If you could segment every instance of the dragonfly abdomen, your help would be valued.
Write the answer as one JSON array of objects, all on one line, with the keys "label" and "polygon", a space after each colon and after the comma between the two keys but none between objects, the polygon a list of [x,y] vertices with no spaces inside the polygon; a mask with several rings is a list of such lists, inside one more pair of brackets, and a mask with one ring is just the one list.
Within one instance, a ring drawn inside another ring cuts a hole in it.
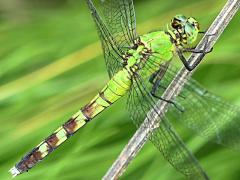
[{"label": "dragonfly abdomen", "polygon": [[131,85],[131,77],[127,70],[123,69],[124,70],[119,71],[95,97],[91,102],[86,105],[79,111],[75,114],[66,122],[61,126],[52,134],[43,141],[37,146],[29,153],[18,163],[10,170],[15,176],[29,170],[34,166],[40,161],[42,160],[55,149],[63,143],[77,131],[95,117],[100,113],[110,106],[116,101],[124,95],[129,89]]}]

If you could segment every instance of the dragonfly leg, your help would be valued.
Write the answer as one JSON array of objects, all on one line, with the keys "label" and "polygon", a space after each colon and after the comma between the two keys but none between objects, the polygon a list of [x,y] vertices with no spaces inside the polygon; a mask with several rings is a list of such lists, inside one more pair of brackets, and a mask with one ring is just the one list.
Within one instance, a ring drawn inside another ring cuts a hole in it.
[{"label": "dragonfly leg", "polygon": [[[213,48],[212,48],[209,50],[207,50],[207,47],[209,43],[209,39],[210,37],[216,35],[214,34],[205,35],[207,36],[207,38],[206,42],[203,48],[203,50],[198,50],[194,48],[186,48],[179,50],[181,49],[177,49],[177,53],[180,59],[186,68],[187,70],[191,71],[200,63],[202,58],[207,54],[211,52],[212,52]],[[201,55],[199,59],[192,64],[190,64],[183,54],[184,52],[201,53]]]},{"label": "dragonfly leg", "polygon": [[177,103],[177,102],[170,100],[165,99],[160,96],[156,95],[156,92],[154,92],[154,87],[151,92],[151,95],[156,98],[171,104],[178,110],[183,113],[184,112],[184,108]]},{"label": "dragonfly leg", "polygon": [[160,73],[160,69],[158,70],[151,75],[149,79],[149,82],[153,85],[155,85],[157,83],[156,87],[155,88],[157,89],[153,90],[156,92],[159,87],[163,89],[164,90],[166,90],[167,87],[163,86],[160,82],[161,78],[160,80],[158,77]]},{"label": "dragonfly leg", "polygon": [[175,107],[181,112],[184,112],[184,108],[183,108],[176,103],[176,102],[169,100],[167,100],[158,95],[157,94],[158,88],[161,88],[165,90],[166,88],[165,86],[161,85],[161,81],[165,73],[162,76],[162,71],[163,65],[162,67],[160,66],[159,70],[158,70],[150,76],[149,81],[153,86],[152,87],[151,92],[150,92],[152,96],[156,98],[171,104]]},{"label": "dragonfly leg", "polygon": [[[161,89],[166,90],[167,88],[167,87],[161,84],[161,81],[164,76],[164,75],[166,72],[170,63],[171,62],[166,62],[168,63],[161,64],[158,70],[151,75],[149,79],[149,82],[153,85],[152,92],[154,92],[155,95],[158,89],[159,88],[163,88]],[[179,94],[179,98],[180,97],[184,99],[187,98],[181,94]]]},{"label": "dragonfly leg", "polygon": [[155,80],[158,74],[159,70],[155,72],[150,76],[149,81],[151,84],[154,84],[154,80]]},{"label": "dragonfly leg", "polygon": [[[185,48],[181,51],[184,52],[199,53],[201,53],[205,55],[211,52],[212,52],[213,48],[212,48],[209,50],[207,50],[207,46],[209,43],[209,39],[210,37],[216,35],[214,34],[205,35],[207,36],[207,39],[205,44],[203,48],[203,50],[196,49],[196,46],[192,48]],[[204,33],[206,32],[202,32],[200,33]]]},{"label": "dragonfly leg", "polygon": [[156,92],[159,87],[163,89],[164,90],[166,90],[166,87],[162,85],[161,84],[160,82],[164,76],[167,70],[170,63],[171,62],[167,62],[165,63],[160,65],[159,69],[150,76],[149,81],[153,86],[153,88],[155,88],[154,92]]},{"label": "dragonfly leg", "polygon": [[179,57],[185,67],[188,71],[192,71],[196,66],[197,65],[194,66],[189,64],[189,63],[183,54],[183,53],[177,50],[178,57]]},{"label": "dragonfly leg", "polygon": [[187,52],[198,53],[206,54],[212,52],[213,48],[212,48],[209,50],[200,50],[193,48],[185,48],[181,51],[183,52]]},{"label": "dragonfly leg", "polygon": [[[156,86],[153,86],[153,93],[154,91],[156,95],[156,92],[159,87],[160,88],[164,90],[165,90],[168,88],[160,83],[161,81],[160,80],[156,80],[156,78],[158,75],[159,70],[157,71],[150,76],[149,81],[152,85],[154,85]],[[181,94],[179,94],[179,98],[180,97],[184,99],[187,98]],[[156,85],[154,84],[158,84]]]},{"label": "dragonfly leg", "polygon": [[[180,59],[184,65],[186,69],[190,71],[194,70],[196,66],[200,63],[201,59],[208,53],[210,53],[213,49],[212,47],[209,51],[203,50],[198,50],[189,48],[188,50],[187,48],[181,51],[177,51],[177,53]],[[192,64],[191,65],[183,54],[183,52],[201,53],[201,55],[199,59],[199,60],[196,61]]]}]

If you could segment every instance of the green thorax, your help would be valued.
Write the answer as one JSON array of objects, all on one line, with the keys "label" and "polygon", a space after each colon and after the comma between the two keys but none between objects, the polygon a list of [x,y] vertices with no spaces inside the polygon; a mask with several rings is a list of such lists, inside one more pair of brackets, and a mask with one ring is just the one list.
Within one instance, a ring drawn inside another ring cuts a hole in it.
[{"label": "green thorax", "polygon": [[166,61],[170,60],[173,56],[173,54],[175,47],[173,43],[171,42],[170,35],[163,31],[156,31],[158,32],[154,32],[146,34],[140,37],[142,42],[145,44],[146,44],[147,48],[150,48],[154,56],[156,56],[160,58],[161,60]]},{"label": "green thorax", "polygon": [[160,64],[165,62],[171,59],[175,50],[175,45],[171,42],[170,35],[163,31],[156,31],[158,32],[153,32],[140,36],[140,41],[136,44],[139,45],[135,47],[138,47],[134,49],[130,49],[127,53],[128,58],[126,67],[127,69],[136,66],[137,64],[139,69],[140,68],[145,65],[143,63],[147,63],[149,59],[153,59],[153,57],[156,64]]}]

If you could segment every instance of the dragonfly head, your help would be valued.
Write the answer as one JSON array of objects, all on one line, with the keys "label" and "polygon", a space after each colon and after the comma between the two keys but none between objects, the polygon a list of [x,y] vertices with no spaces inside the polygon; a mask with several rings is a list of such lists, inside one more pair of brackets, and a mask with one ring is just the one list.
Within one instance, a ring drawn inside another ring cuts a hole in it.
[{"label": "dragonfly head", "polygon": [[171,24],[171,30],[175,37],[174,37],[177,43],[183,45],[189,45],[193,44],[196,40],[200,29],[199,27],[199,23],[193,18],[192,17],[188,17],[188,18],[183,15],[177,15],[172,19]]}]

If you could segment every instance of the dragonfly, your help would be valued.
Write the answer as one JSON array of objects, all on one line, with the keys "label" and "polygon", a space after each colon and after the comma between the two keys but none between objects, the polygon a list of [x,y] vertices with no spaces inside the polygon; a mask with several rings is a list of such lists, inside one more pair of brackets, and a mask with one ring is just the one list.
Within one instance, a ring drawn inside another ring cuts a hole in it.
[{"label": "dragonfly", "polygon": [[[221,98],[206,90],[193,79],[188,79],[181,93],[172,101],[161,98],[166,88],[174,78],[178,70],[176,63],[172,60],[174,56],[178,56],[184,66],[190,71],[194,69],[194,65],[189,64],[185,57],[187,52],[198,53],[209,53],[204,50],[196,50],[193,46],[201,32],[198,21],[192,17],[187,17],[183,15],[175,15],[165,30],[161,30],[152,32],[142,35],[138,35],[136,31],[136,19],[133,0],[85,0],[95,23],[102,46],[105,62],[110,79],[103,89],[89,102],[60,127],[20,160],[10,171],[14,177],[28,171],[52,152],[77,132],[80,128],[84,126],[122,97],[127,95],[126,108],[134,124],[139,127],[145,119],[152,120],[147,115],[149,111],[155,111],[161,121],[151,134],[149,139],[157,148],[166,160],[178,171],[190,179],[208,179],[207,174],[193,154],[186,146],[178,133],[173,126],[173,121],[178,121],[198,134],[219,144],[233,148],[240,149],[240,112],[238,107],[227,102]],[[169,110],[163,115],[158,113],[154,105],[159,101],[166,101],[169,106]],[[151,126],[146,123],[145,126]],[[178,83],[182,83],[179,79]]]}]

